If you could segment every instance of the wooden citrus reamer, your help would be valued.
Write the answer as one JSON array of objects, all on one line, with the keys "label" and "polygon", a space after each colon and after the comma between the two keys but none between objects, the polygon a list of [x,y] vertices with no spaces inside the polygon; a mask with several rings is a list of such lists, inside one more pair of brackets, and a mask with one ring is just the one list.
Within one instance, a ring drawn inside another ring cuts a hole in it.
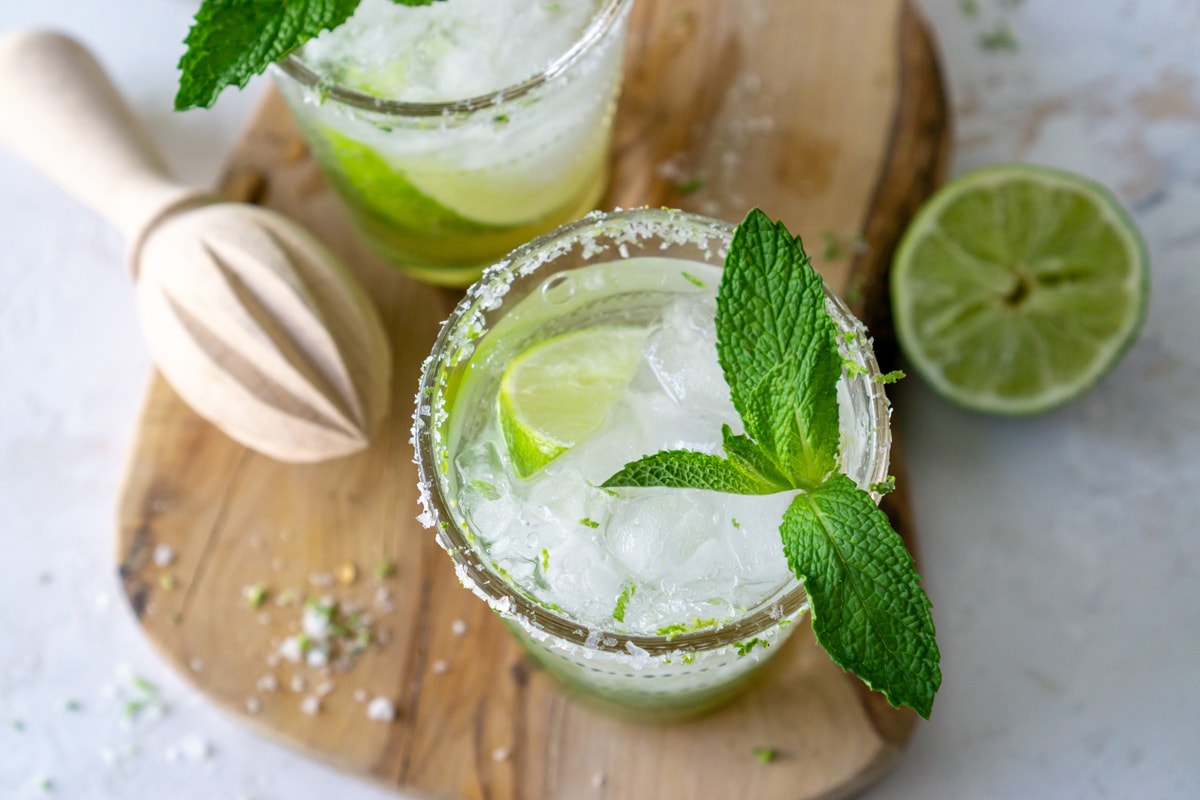
[{"label": "wooden citrus reamer", "polygon": [[248,204],[220,202],[209,193],[174,182],[98,63],[81,45],[62,34],[25,30],[0,39],[0,139],[117,227],[129,242],[129,265],[137,287],[137,307],[150,354],[173,389],[197,412],[238,442],[282,461],[315,462],[365,448],[388,410],[392,362],[383,325],[365,292],[332,254],[294,222],[279,213]]}]

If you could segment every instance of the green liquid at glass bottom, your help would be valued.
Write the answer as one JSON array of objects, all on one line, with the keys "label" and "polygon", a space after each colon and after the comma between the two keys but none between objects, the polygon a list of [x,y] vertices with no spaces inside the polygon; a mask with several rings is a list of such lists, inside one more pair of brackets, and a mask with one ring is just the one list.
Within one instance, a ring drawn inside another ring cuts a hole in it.
[{"label": "green liquid at glass bottom", "polygon": [[607,137],[589,164],[571,178],[579,188],[560,205],[535,218],[515,224],[493,224],[472,220],[445,206],[418,189],[405,173],[374,149],[329,128],[307,130],[307,136],[319,166],[350,212],[351,218],[373,250],[386,261],[419,280],[439,285],[465,286],[479,278],[484,268],[525,242],[594,210],[607,187],[608,161],[605,155]]}]

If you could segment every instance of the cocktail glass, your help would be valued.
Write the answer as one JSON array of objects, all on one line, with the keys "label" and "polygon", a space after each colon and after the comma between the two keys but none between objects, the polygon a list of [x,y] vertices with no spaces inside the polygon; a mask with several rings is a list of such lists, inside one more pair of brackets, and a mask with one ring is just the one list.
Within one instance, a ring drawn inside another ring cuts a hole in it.
[{"label": "cocktail glass", "polygon": [[[304,49],[282,60],[271,72],[324,174],[345,202],[352,218],[372,248],[391,263],[420,280],[442,285],[464,286],[479,277],[483,268],[515,247],[593,209],[606,189],[612,123],[621,82],[623,49],[632,0],[597,0],[597,10],[574,44],[537,75],[483,95],[436,102],[401,102],[350,88],[319,72],[306,59]],[[397,7],[395,14],[411,13],[417,10]]]},{"label": "cocktail glass", "polygon": [[[436,528],[437,541],[451,555],[460,581],[499,614],[537,662],[590,703],[645,719],[672,719],[703,713],[738,695],[767,660],[778,652],[808,607],[803,587],[789,572],[780,584],[729,618],[646,633],[624,633],[616,623],[583,622],[568,611],[538,600],[536,586],[514,579],[515,570],[501,569],[487,547],[494,534],[481,528],[463,501],[472,488],[460,472],[460,458],[475,429],[495,424],[499,378],[509,360],[538,342],[574,329],[652,324],[672,293],[696,292],[701,270],[722,264],[734,230],[730,224],[674,210],[641,209],[606,214],[595,213],[531,242],[495,265],[471,288],[445,324],[422,371],[414,429],[425,525]],[[840,299],[827,290],[827,306],[845,341],[843,356],[861,367],[843,375],[839,388],[843,469],[863,488],[886,480],[890,446],[889,407],[865,330]],[[578,527],[578,518],[560,520],[581,536],[601,535]],[[780,546],[776,529],[758,532]],[[718,505],[735,496],[708,493]],[[663,264],[677,266],[663,283]],[[601,285],[593,277],[602,268],[608,279]],[[629,452],[631,461],[647,453]]]}]

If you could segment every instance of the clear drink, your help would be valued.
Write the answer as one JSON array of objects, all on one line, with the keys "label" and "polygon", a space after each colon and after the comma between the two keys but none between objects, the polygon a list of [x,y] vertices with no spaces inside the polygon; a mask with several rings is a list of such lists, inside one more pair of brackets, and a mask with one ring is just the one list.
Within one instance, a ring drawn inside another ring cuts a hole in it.
[{"label": "clear drink", "polygon": [[423,281],[464,286],[479,276],[483,268],[521,243],[594,209],[606,186],[610,135],[620,83],[624,39],[632,0],[562,0],[552,3],[531,3],[526,0],[445,0],[421,7],[404,7],[388,0],[364,0],[352,19],[283,60],[273,74],[325,175],[345,201],[356,224],[376,250],[390,262]]},{"label": "clear drink", "polygon": [[[502,615],[539,663],[590,698],[643,716],[670,717],[699,713],[735,695],[764,660],[776,653],[807,607],[804,593],[784,559],[777,528],[792,494],[748,496],[669,488],[608,491],[598,485],[628,462],[662,449],[687,449],[720,453],[722,423],[741,429],[716,357],[714,315],[720,268],[733,229],[727,224],[665,209],[591,216],[521,248],[474,286],[449,320],[425,366],[415,431],[427,524],[437,524],[439,541],[454,558],[460,579]],[[508,365],[543,346],[565,358],[585,358],[597,337],[607,337],[632,353],[627,382],[604,401],[599,429],[523,478],[502,428],[501,387]],[[863,488],[885,479],[890,440],[886,399],[873,377],[879,371],[864,336],[849,337],[844,355],[864,369],[839,385],[844,468]],[[862,327],[832,295],[827,305],[841,329],[862,334]]]}]

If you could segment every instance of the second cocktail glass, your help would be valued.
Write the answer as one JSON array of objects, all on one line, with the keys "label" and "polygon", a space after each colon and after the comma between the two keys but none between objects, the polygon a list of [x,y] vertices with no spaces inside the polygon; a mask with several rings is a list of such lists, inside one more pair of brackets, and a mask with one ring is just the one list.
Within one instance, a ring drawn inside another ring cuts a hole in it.
[{"label": "second cocktail glass", "polygon": [[[525,16],[487,20],[480,13],[503,14],[507,4],[490,0],[474,12],[470,0],[450,0],[415,9],[388,3],[382,11],[365,0],[355,18],[279,63],[273,75],[326,177],[347,204],[353,220],[379,255],[414,277],[435,284],[465,286],[479,276],[483,268],[517,246],[596,207],[606,187],[612,122],[620,86],[624,41],[632,0],[567,0],[557,3],[526,4]],[[492,51],[470,37],[519,37],[529,45],[506,48],[496,61],[528,55],[511,51],[537,47],[554,37],[536,27],[575,24],[556,36],[568,46],[549,55],[539,72],[492,86],[484,76],[497,65],[470,50]],[[393,15],[406,25],[425,25],[413,43],[392,44],[387,30],[357,16],[374,13],[385,23]],[[422,48],[402,61],[386,57],[388,46]],[[453,61],[455,48],[470,52],[474,61]],[[381,46],[385,55],[374,61],[364,51]],[[468,95],[445,97],[458,83]]]}]

